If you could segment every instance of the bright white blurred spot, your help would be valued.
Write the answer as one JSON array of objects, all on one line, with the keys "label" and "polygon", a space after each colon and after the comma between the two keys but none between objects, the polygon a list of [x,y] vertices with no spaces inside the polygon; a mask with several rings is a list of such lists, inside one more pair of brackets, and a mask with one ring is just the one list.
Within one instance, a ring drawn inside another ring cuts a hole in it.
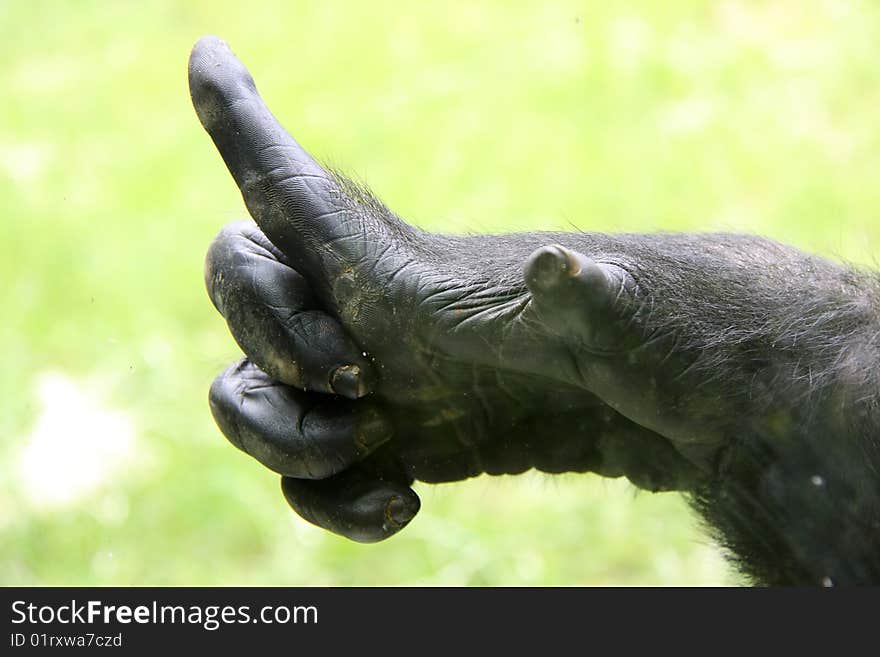
[{"label": "bright white blurred spot", "polygon": [[0,144],[0,168],[10,179],[19,184],[25,183],[39,178],[45,169],[50,156],[50,150],[47,145],[35,143]]},{"label": "bright white blurred spot", "polygon": [[105,407],[94,392],[70,378],[58,373],[47,373],[39,378],[38,387],[42,410],[32,434],[27,439],[18,461],[20,479],[25,497],[36,506],[54,508],[70,505],[96,489],[115,474],[133,453],[135,433],[131,420],[122,412]]},{"label": "bright white blurred spot", "polygon": [[662,112],[660,118],[660,126],[666,132],[672,134],[686,134],[698,131],[710,123],[714,116],[715,106],[710,99],[698,97],[683,99],[667,105]]},{"label": "bright white blurred spot", "polygon": [[650,24],[638,18],[630,17],[616,20],[611,26],[610,32],[612,56],[615,64],[623,68],[630,69],[637,67],[643,60],[652,43],[654,35]]}]

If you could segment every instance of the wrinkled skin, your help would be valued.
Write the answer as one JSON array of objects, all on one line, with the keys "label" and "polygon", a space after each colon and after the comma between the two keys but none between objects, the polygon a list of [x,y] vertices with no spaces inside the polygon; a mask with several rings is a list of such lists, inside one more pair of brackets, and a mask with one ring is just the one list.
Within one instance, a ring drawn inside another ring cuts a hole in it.
[{"label": "wrinkled skin", "polygon": [[[209,249],[206,265],[207,290],[247,357],[219,376],[210,390],[211,411],[231,442],[280,474],[286,499],[301,517],[360,542],[385,539],[407,524],[419,508],[411,481],[451,481],[486,473],[589,471],[608,476],[624,475],[642,489],[686,491],[757,582],[802,583],[865,581],[880,576],[869,532],[877,519],[877,481],[857,489],[834,486],[856,476],[876,477],[872,428],[877,427],[876,377],[877,278],[757,237],[729,235],[542,233],[456,237],[426,233],[404,223],[364,190],[316,163],[281,127],[260,99],[250,75],[221,40],[206,36],[193,49],[188,76],[195,110],[232,173],[253,219],[224,228]],[[864,524],[846,544],[852,558],[831,559],[801,544],[839,535],[831,516]],[[814,530],[790,525],[816,503],[814,480],[822,471],[822,515]],[[828,460],[823,450],[829,439],[843,446],[844,458]]]}]

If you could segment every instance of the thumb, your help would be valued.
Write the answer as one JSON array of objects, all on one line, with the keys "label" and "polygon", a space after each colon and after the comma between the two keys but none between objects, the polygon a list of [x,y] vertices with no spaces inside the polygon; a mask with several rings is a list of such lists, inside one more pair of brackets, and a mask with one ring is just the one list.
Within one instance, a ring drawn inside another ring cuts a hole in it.
[{"label": "thumb", "polygon": [[383,222],[372,220],[337,177],[324,170],[276,120],[258,93],[252,77],[223,40],[207,35],[194,44],[189,62],[189,84],[193,104],[200,121],[211,137],[240,189],[250,213],[263,232],[285,255],[293,267],[318,287],[353,264],[366,260],[370,249],[384,241],[375,233],[383,231]]},{"label": "thumb", "polygon": [[619,351],[626,342],[628,322],[631,318],[629,303],[632,299],[635,286],[631,276],[623,269],[615,265],[599,263],[580,253],[559,245],[538,248],[528,258],[524,268],[525,283],[531,294],[533,311],[541,322],[556,333],[579,341],[590,351],[601,354]]}]

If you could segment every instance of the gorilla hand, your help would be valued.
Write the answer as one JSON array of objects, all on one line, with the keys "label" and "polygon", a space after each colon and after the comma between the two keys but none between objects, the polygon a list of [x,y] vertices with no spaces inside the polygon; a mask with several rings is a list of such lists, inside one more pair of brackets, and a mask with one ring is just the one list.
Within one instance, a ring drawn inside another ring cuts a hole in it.
[{"label": "gorilla hand", "polygon": [[[228,225],[213,242],[206,259],[206,281],[210,296],[249,358],[232,365],[211,387],[211,407],[219,425],[232,442],[270,468],[285,475],[284,491],[297,512],[319,525],[358,540],[379,540],[402,528],[418,508],[418,500],[408,487],[414,477],[429,482],[455,480],[482,473],[515,473],[534,467],[550,472],[591,470],[610,477],[625,474],[639,486],[652,490],[682,488],[695,473],[663,439],[631,423],[580,388],[496,368],[461,364],[427,352],[418,357],[423,366],[395,371],[371,361],[355,346],[340,323],[328,314],[302,277],[250,221]],[[393,344],[374,342],[380,353],[393,353]]]},{"label": "gorilla hand", "polygon": [[[418,509],[410,481],[449,481],[488,472],[587,470],[625,476],[648,489],[688,489],[756,576],[766,582],[820,581],[820,572],[855,581],[873,566],[871,543],[860,532],[845,551],[851,556],[829,565],[820,550],[857,521],[871,528],[878,495],[850,484],[854,469],[868,477],[878,459],[864,438],[877,432],[877,278],[760,238],[732,235],[530,233],[459,238],[425,233],[405,224],[364,190],[318,165],[280,126],[258,96],[251,76],[219,39],[205,38],[195,46],[190,62],[190,87],[196,111],[220,151],[260,229],[243,223],[222,232],[209,253],[206,283],[248,358],[219,377],[212,389],[212,409],[230,440],[281,474],[287,499],[301,516],[357,540],[381,540],[401,528]],[[805,510],[816,509],[815,480],[840,497],[821,500],[821,521],[807,524]]]},{"label": "gorilla hand", "polygon": [[[206,266],[206,281],[211,297],[248,357],[219,376],[210,393],[213,412],[229,440],[284,476],[284,489],[291,504],[304,518],[357,540],[379,540],[399,530],[418,509],[417,497],[407,487],[412,480],[450,481],[483,473],[516,473],[534,466],[547,472],[593,471],[610,476],[626,475],[638,485],[652,490],[685,488],[699,473],[661,437],[631,422],[585,390],[569,341],[543,315],[566,311],[573,301],[565,285],[543,291],[560,250],[543,248],[529,260],[527,281],[542,295],[536,303],[521,271],[539,236],[459,239],[427,234],[407,226],[361,190],[319,167],[275,121],[256,93],[251,78],[221,41],[206,37],[195,46],[190,65],[190,83],[196,111],[230,168],[260,229],[246,221],[226,228],[211,245]],[[598,293],[612,299],[625,279],[619,268],[595,269],[603,278],[591,281],[588,265],[570,281],[599,286]]]}]

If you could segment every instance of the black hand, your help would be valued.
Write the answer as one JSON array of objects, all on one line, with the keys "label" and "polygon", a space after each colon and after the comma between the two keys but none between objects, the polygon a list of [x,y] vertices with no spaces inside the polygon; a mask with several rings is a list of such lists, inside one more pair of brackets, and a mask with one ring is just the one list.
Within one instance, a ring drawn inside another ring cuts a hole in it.
[{"label": "black hand", "polygon": [[[460,386],[438,386],[420,401],[373,396],[354,402],[284,386],[262,372],[273,372],[300,388],[307,387],[301,379],[300,357],[329,364],[313,371],[332,372],[354,355],[341,327],[314,306],[316,299],[303,280],[250,222],[240,222],[223,229],[209,250],[206,265],[208,291],[245,352],[263,371],[246,361],[233,365],[216,380],[211,392],[211,407],[220,426],[233,443],[275,471],[293,477],[284,481],[288,499],[303,517],[357,540],[379,540],[398,530],[418,507],[418,500],[408,487],[414,477],[431,481],[458,479],[483,472],[512,473],[535,467],[551,472],[589,470],[611,476],[626,475],[640,487],[656,490],[687,487],[692,474],[667,442],[637,427],[578,388],[531,382],[518,373],[475,369],[460,372]],[[290,330],[291,318],[312,314],[326,317],[328,322],[294,323],[298,330]],[[394,435],[385,448],[357,467],[350,467]],[[386,522],[387,508],[395,508],[397,521]],[[329,477],[325,482],[307,481]]]},{"label": "black hand", "polygon": [[[633,327],[629,302],[635,293],[635,279],[613,258],[589,258],[561,247],[540,247],[552,239],[584,241],[579,236],[534,234],[468,239],[429,235],[406,225],[366,193],[322,169],[276,121],[258,95],[250,75],[221,40],[206,37],[195,46],[190,63],[190,82],[195,108],[237,182],[253,217],[290,266],[307,280],[322,308],[334,316],[381,367],[376,389],[381,398],[395,405],[430,403],[434,416],[458,416],[463,393],[474,388],[476,380],[504,375],[507,387],[491,386],[491,409],[528,414],[549,395],[569,411],[598,406],[586,388],[597,389],[615,407],[635,389],[629,373],[640,365],[616,371],[617,363],[607,356],[622,353],[638,339],[642,326]],[[260,364],[260,346],[248,352]],[[425,422],[438,422],[425,412]],[[478,462],[469,469],[479,472]]]},{"label": "black hand", "polygon": [[[374,363],[376,400],[396,430],[400,416],[413,424],[411,433],[396,434],[379,452],[392,451],[406,472],[432,481],[496,470],[493,458],[516,456],[514,468],[539,464],[549,452],[572,469],[581,469],[605,435],[624,436],[622,452],[636,454],[642,444],[631,436],[633,426],[678,459],[666,471],[694,471],[702,507],[753,573],[767,582],[833,581],[876,580],[877,488],[855,482],[872,481],[879,467],[874,438],[878,428],[876,331],[880,293],[876,278],[759,238],[727,235],[668,235],[529,234],[456,238],[425,234],[407,226],[366,193],[321,169],[279,125],[260,101],[249,75],[221,42],[209,39],[196,44],[189,75],[195,107],[241,188],[252,215],[289,264],[307,280],[322,310],[337,320]],[[569,418],[574,430],[535,434],[545,417]],[[828,561],[805,547],[837,543],[844,558]],[[816,499],[816,480],[829,495]]]}]

